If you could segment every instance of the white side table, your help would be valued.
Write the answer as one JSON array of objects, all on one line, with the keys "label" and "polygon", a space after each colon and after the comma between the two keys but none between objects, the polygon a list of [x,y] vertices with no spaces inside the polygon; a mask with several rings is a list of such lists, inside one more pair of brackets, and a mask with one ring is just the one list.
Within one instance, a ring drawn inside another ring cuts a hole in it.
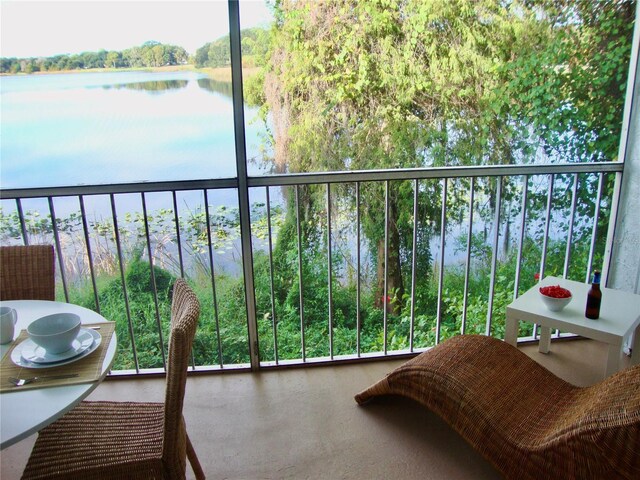
[{"label": "white side table", "polygon": [[[625,342],[635,330],[631,361],[632,365],[640,363],[640,295],[602,287],[602,301],[599,320],[592,320],[585,317],[586,296],[591,285],[555,277],[547,277],[507,306],[506,317],[505,342],[515,346],[517,342],[519,320],[540,325],[539,352],[548,353],[550,348],[551,328],[576,334],[608,344],[608,352],[605,377],[619,370]],[[539,287],[558,284],[570,290],[573,296],[572,300],[561,312],[553,312],[547,309],[540,298]]]}]

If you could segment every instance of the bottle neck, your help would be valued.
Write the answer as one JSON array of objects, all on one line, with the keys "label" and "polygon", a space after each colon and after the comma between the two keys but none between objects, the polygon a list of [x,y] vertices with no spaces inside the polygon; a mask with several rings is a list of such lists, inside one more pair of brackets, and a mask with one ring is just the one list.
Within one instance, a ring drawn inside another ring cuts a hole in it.
[{"label": "bottle neck", "polygon": [[601,273],[598,271],[596,271],[595,273],[594,271],[592,285],[599,288],[600,287],[601,277]]}]

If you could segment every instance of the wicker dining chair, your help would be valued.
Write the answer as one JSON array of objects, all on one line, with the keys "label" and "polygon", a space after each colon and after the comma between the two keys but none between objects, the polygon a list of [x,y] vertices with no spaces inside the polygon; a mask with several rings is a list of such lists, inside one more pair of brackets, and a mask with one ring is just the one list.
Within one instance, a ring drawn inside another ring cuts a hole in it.
[{"label": "wicker dining chair", "polygon": [[402,365],[372,386],[355,396],[357,403],[361,405],[378,396],[391,394],[411,398],[439,415],[508,479],[640,479],[640,364],[621,371],[590,387],[580,388],[563,381],[514,347],[491,337],[470,335],[454,337]]},{"label": "wicker dining chair", "polygon": [[197,326],[200,309],[198,299],[184,280],[178,279],[174,284],[166,381],[165,403],[104,402],[84,401],[60,419],[40,431],[23,474],[23,479],[185,479],[187,457],[197,479],[205,479],[204,474],[187,434],[182,413],[187,373],[191,349]]},{"label": "wicker dining chair", "polygon": [[52,245],[32,245],[28,246],[6,246],[0,247],[0,300],[55,300],[55,275],[54,252]]}]

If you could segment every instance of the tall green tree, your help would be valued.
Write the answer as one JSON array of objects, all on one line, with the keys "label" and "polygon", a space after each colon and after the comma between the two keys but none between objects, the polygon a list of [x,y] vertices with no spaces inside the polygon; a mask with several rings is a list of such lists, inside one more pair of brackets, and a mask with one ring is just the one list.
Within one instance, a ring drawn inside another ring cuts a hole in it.
[{"label": "tall green tree", "polygon": [[[272,122],[273,162],[279,171],[330,171],[334,170],[461,165],[529,163],[535,161],[541,149],[565,148],[573,153],[571,160],[611,158],[618,131],[630,41],[630,18],[636,2],[612,0],[608,2],[466,0],[385,0],[351,1],[280,0],[274,5],[275,23],[263,75],[257,76],[263,88],[249,87]],[[390,229],[388,279],[391,289],[402,291],[401,238],[409,223],[400,221],[400,212],[410,209],[411,192],[397,188],[389,196]],[[373,189],[365,203],[371,214],[365,217],[364,230],[373,247],[379,268],[384,259],[384,207],[380,190]],[[426,200],[433,207],[428,217],[437,223],[437,202]],[[438,187],[422,192],[427,199],[438,198]],[[496,183],[477,184],[492,194]]]},{"label": "tall green tree", "polygon": [[119,52],[115,51],[111,51],[107,54],[106,59],[106,65],[107,67],[116,68],[121,65],[121,55]]},{"label": "tall green tree", "polygon": [[[197,67],[213,67],[211,68],[225,67],[230,65],[230,48],[228,34],[198,48],[195,54],[195,63]],[[264,56],[268,47],[268,41],[267,31],[259,27],[241,30],[242,42],[241,47],[243,56],[248,57],[255,55]]]},{"label": "tall green tree", "polygon": [[[265,99],[274,122],[275,162],[281,170],[304,171],[409,167],[513,162],[511,124],[495,114],[505,100],[496,92],[501,80],[496,74],[496,62],[506,62],[515,34],[514,23],[527,21],[501,10],[497,2],[431,1],[384,1],[352,2],[347,0],[331,2],[298,1],[278,3],[271,55],[264,81]],[[389,290],[403,296],[401,237],[406,237],[412,223],[399,221],[400,212],[411,210],[411,190],[392,188],[389,197],[389,223],[387,281]],[[364,230],[371,243],[378,273],[378,298],[383,302],[385,247],[384,202],[381,188],[374,188],[366,193]],[[429,218],[436,218],[438,187],[434,185],[422,192],[422,200],[432,207]]]},{"label": "tall green tree", "polygon": [[617,159],[624,98],[631,49],[636,2],[629,0],[596,1],[592,0],[530,0],[525,3],[536,18],[536,28],[526,32],[528,42],[514,45],[514,59],[502,67],[509,81],[502,86],[505,96],[515,99],[510,114],[521,119],[531,127],[539,138],[547,156],[564,161],[608,161]]}]

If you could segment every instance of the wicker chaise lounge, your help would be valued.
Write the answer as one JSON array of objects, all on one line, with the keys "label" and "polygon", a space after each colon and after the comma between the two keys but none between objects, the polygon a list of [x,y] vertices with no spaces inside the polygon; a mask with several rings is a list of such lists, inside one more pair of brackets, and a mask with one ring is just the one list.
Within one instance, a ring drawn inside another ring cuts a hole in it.
[{"label": "wicker chaise lounge", "polygon": [[399,395],[413,399],[438,414],[507,478],[520,479],[640,479],[640,364],[610,376],[600,383],[584,388],[576,387],[560,379],[514,347],[492,337],[464,335],[452,338],[406,363],[369,388],[354,397],[361,405],[375,397],[383,395]]}]

